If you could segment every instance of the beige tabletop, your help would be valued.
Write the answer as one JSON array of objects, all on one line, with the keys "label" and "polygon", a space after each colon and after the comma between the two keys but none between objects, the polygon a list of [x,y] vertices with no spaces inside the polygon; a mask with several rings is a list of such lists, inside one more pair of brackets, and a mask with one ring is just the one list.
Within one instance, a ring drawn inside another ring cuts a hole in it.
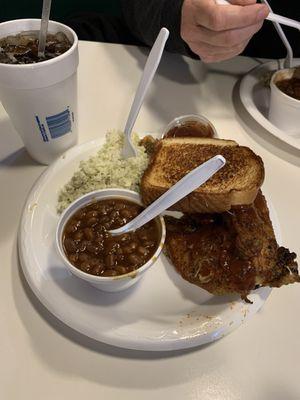
[{"label": "beige tabletop", "polygon": [[[0,111],[0,256],[0,399],[44,400],[96,398],[111,399],[233,400],[300,400],[300,319],[300,286],[294,285],[273,291],[262,310],[249,321],[229,335],[214,343],[199,348],[178,352],[154,353],[125,350],[102,344],[87,338],[67,327],[50,314],[31,292],[19,266],[16,245],[16,237],[23,204],[34,182],[45,169],[31,160],[22,146],[22,142],[12,127],[2,107]],[[300,193],[300,153],[275,139],[247,116],[237,100],[237,83],[239,78],[259,62],[241,57],[205,68],[198,62],[166,54],[135,126],[136,131],[157,132],[175,116],[190,113],[204,114],[214,123],[220,137],[233,139],[250,147],[264,159],[266,173],[264,190],[272,201],[281,225],[283,244],[300,255],[299,227],[300,223],[299,201]],[[80,49],[79,85],[80,142],[99,137],[109,129],[123,127],[146,57],[145,51],[135,47],[81,42]]]}]

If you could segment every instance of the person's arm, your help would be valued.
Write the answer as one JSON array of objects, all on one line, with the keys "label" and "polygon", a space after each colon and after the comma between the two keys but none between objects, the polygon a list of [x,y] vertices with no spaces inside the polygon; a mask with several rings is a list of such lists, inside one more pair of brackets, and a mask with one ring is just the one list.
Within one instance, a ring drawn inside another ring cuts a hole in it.
[{"label": "person's arm", "polygon": [[231,0],[231,5],[224,6],[216,4],[215,0],[121,0],[124,18],[128,28],[134,36],[150,47],[153,43],[160,29],[164,26],[170,30],[170,37],[165,48],[169,51],[189,55],[197,55],[205,62],[214,62],[231,58],[243,51],[252,37],[261,27],[268,13],[268,8],[261,4],[256,4],[256,0]]}]

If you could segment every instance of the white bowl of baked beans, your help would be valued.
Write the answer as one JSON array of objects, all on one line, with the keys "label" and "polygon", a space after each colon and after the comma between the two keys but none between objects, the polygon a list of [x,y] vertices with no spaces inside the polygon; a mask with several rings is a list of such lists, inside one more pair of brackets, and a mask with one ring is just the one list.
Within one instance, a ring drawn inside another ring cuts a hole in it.
[{"label": "white bowl of baked beans", "polygon": [[110,235],[108,231],[124,225],[136,216],[144,209],[138,193],[125,189],[117,189],[113,188],[95,191],[87,194],[74,201],[61,215],[56,229],[56,248],[64,264],[73,275],[82,279],[98,289],[109,292],[117,292],[128,288],[136,283],[154,263],[160,255],[165,241],[166,231],[163,217],[159,216],[135,231],[116,236]]}]

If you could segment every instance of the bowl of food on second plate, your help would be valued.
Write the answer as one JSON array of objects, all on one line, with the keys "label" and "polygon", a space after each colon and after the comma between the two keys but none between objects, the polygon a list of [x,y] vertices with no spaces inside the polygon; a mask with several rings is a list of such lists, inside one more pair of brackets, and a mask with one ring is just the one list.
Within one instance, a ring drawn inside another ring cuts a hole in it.
[{"label": "bowl of food on second plate", "polygon": [[287,134],[294,136],[299,135],[300,115],[300,67],[297,68],[283,69],[274,73],[271,79],[270,86],[271,90],[269,114],[269,121]]}]

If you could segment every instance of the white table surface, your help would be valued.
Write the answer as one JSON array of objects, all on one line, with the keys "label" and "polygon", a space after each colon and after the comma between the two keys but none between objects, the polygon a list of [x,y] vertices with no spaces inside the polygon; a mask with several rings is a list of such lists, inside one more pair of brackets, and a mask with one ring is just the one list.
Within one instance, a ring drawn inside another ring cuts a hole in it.
[{"label": "white table surface", "polygon": [[[150,353],[125,350],[98,343],[75,332],[53,317],[39,302],[31,292],[20,269],[16,247],[16,235],[24,201],[33,183],[45,168],[33,162],[22,147],[22,142],[12,127],[7,116],[1,106],[0,116],[0,294],[0,399],[44,400],[93,398],[116,399],[228,400],[296,400],[300,399],[300,285],[293,285],[273,291],[261,312],[228,336],[215,343],[195,349],[170,353]],[[275,140],[244,115],[238,104],[234,107],[232,99],[233,88],[241,75],[257,64],[257,61],[241,57],[205,68],[197,61],[185,60],[178,56],[166,54],[135,126],[136,131],[156,131],[168,123],[173,117],[188,113],[201,113],[213,121],[221,138],[231,138],[250,147],[264,159],[266,173],[264,189],[269,193],[282,227],[283,244],[300,254],[299,226],[300,222],[299,202],[300,192],[300,153]],[[79,84],[80,143],[104,135],[109,128],[123,128],[145,58],[145,51],[134,47],[82,42],[80,48]]]}]

